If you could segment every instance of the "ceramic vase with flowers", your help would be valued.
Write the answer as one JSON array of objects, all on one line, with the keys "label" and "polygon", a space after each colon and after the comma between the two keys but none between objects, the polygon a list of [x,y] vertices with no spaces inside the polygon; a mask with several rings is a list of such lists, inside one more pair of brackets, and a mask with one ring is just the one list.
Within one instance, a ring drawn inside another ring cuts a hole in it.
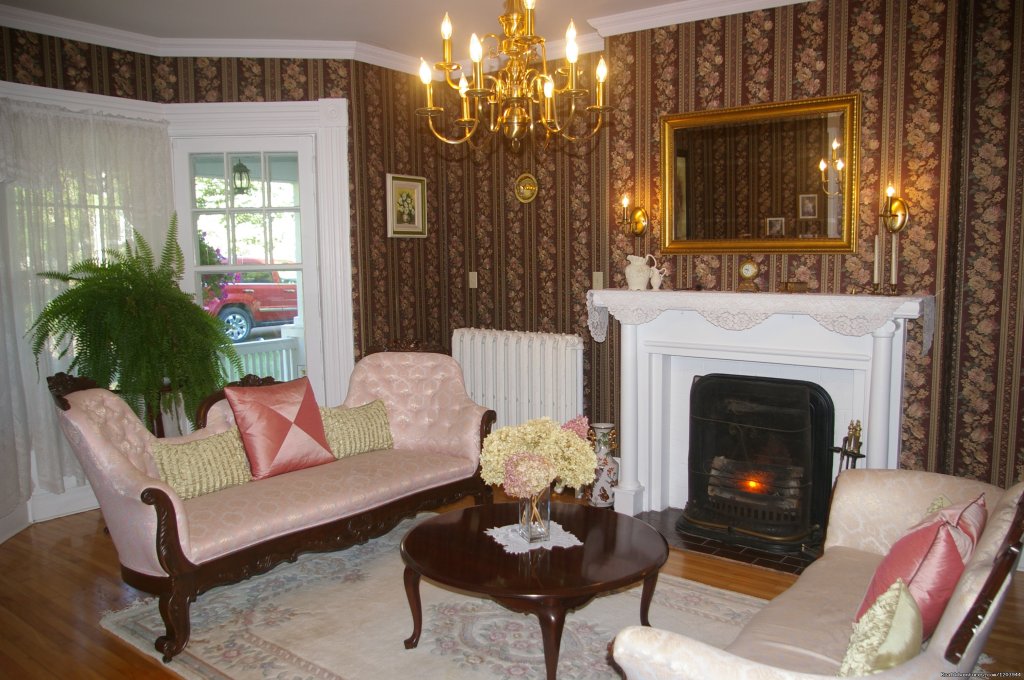
[{"label": "ceramic vase with flowers", "polygon": [[481,475],[485,483],[502,486],[505,492],[519,502],[518,529],[521,536],[529,542],[543,541],[550,537],[550,493],[552,484],[557,479],[559,483],[572,488],[581,488],[593,482],[596,463],[594,447],[587,437],[589,426],[585,416],[579,416],[562,425],[549,418],[534,419],[522,424],[497,429],[486,438],[481,453]]}]

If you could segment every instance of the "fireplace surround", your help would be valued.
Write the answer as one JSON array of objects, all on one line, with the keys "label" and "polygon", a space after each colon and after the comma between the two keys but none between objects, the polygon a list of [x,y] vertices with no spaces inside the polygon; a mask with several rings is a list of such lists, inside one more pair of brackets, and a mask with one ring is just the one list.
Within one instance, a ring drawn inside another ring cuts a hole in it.
[{"label": "fireplace surround", "polygon": [[689,446],[689,422],[676,414],[689,412],[689,388],[697,374],[720,373],[775,377],[810,381],[822,386],[833,400],[840,433],[851,419],[863,421],[867,468],[898,468],[903,377],[908,320],[922,319],[922,355],[930,352],[934,297],[719,292],[715,291],[629,291],[615,288],[588,291],[588,322],[593,339],[601,343],[606,338],[610,317],[620,321],[619,380],[619,416],[620,474],[614,509],[632,515],[645,511],[685,507],[690,489],[685,462]]}]

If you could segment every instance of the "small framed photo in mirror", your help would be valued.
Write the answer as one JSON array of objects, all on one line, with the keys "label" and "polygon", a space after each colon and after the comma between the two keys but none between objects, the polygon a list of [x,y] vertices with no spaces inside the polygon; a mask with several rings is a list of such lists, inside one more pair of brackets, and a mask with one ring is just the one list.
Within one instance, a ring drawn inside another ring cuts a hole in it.
[{"label": "small framed photo in mirror", "polygon": [[777,238],[785,236],[785,217],[771,217],[766,219],[765,237],[770,238]]},{"label": "small framed photo in mirror", "polygon": [[816,219],[818,216],[818,196],[815,194],[800,194],[798,201],[798,214],[800,219]]}]

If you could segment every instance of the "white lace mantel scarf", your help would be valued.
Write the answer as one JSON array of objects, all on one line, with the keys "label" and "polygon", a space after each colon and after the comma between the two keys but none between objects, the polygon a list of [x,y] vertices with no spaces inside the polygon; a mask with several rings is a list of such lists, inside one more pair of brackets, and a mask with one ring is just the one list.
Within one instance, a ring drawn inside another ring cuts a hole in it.
[{"label": "white lace mantel scarf", "polygon": [[741,331],[755,326],[775,314],[804,314],[814,319],[823,327],[838,334],[857,337],[870,334],[898,315],[897,311],[907,303],[920,302],[923,328],[922,355],[930,351],[934,327],[934,297],[870,296],[805,294],[740,293],[713,291],[633,291],[622,289],[604,289],[587,291],[588,325],[594,341],[603,342],[607,334],[609,314],[624,324],[642,324],[652,321],[666,310],[695,311],[710,323],[723,329]]}]

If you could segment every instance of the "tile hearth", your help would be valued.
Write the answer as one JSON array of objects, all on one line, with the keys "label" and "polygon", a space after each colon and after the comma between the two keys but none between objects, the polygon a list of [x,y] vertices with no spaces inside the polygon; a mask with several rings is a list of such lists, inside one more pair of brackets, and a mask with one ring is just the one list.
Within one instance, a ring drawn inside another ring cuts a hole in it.
[{"label": "tile hearth", "polygon": [[798,575],[813,561],[814,557],[800,553],[790,554],[778,554],[754,548],[728,544],[714,539],[681,533],[675,529],[675,523],[682,513],[681,509],[671,507],[658,511],[647,511],[638,513],[636,517],[646,522],[655,528],[664,536],[670,547],[692,551]]}]

